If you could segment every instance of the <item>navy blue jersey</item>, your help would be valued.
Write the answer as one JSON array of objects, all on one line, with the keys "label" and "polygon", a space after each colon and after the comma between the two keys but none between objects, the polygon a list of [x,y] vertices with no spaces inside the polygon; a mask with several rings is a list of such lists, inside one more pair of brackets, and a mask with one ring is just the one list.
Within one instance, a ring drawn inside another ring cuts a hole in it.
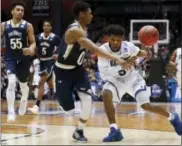
[{"label": "navy blue jersey", "polygon": [[36,38],[37,52],[38,57],[41,58],[51,58],[54,53],[57,52],[58,48],[60,44],[60,40],[59,36],[58,36],[53,33],[52,33],[47,37],[44,36],[44,33],[40,33]]},{"label": "navy blue jersey", "polygon": [[14,59],[19,60],[27,58],[27,56],[24,56],[23,53],[23,48],[29,47],[28,46],[27,30],[28,22],[24,20],[21,21],[19,25],[15,27],[15,26],[12,25],[12,21],[10,20],[6,22],[5,23],[5,27],[4,31],[5,43],[6,48],[5,55],[5,59]]},{"label": "navy blue jersey", "polygon": [[[86,51],[86,49],[81,48],[81,46],[77,43],[71,44],[67,44],[64,39],[66,38],[63,37],[60,48],[59,54],[58,61],[60,64],[69,65],[78,66],[82,65],[83,61],[85,57]],[[74,23],[70,25],[69,25],[68,29],[72,28],[70,27],[76,27],[74,26],[81,27],[79,23],[77,22],[76,22]]]}]

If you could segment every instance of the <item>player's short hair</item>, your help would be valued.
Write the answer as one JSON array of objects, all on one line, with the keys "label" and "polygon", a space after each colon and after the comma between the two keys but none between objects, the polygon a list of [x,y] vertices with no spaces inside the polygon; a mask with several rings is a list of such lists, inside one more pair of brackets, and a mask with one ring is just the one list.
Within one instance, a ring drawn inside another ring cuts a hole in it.
[{"label": "player's short hair", "polygon": [[107,34],[108,36],[115,35],[123,36],[125,32],[125,30],[122,26],[115,24],[111,24],[113,25],[109,25],[107,28]]},{"label": "player's short hair", "polygon": [[49,20],[44,20],[42,24],[45,25],[43,24],[48,23],[52,26],[52,22]]},{"label": "player's short hair", "polygon": [[26,6],[23,0],[14,0],[11,4],[11,10],[13,10],[16,6],[20,5],[21,6],[25,9],[25,5]]},{"label": "player's short hair", "polygon": [[72,9],[72,13],[75,18],[78,18],[80,12],[85,12],[90,8],[91,8],[90,4],[86,3],[88,2],[81,1],[77,1],[73,4]]}]

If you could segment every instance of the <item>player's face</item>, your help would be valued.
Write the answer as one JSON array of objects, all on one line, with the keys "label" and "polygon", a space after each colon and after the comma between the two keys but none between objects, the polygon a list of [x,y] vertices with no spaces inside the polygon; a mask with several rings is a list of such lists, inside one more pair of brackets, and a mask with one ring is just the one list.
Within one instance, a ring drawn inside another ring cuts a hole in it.
[{"label": "player's face", "polygon": [[83,12],[82,11],[81,16],[84,20],[85,24],[87,24],[87,25],[91,23],[93,18],[92,11],[90,8],[85,12]]},{"label": "player's face", "polygon": [[20,20],[23,18],[24,14],[24,10],[23,6],[18,5],[16,6],[15,7],[12,11],[13,18]]},{"label": "player's face", "polygon": [[120,50],[118,49],[120,49],[123,38],[122,36],[112,35],[108,37],[109,44],[113,52],[116,52]]},{"label": "player's face", "polygon": [[52,28],[49,22],[45,22],[43,26],[43,28],[44,32],[49,33],[51,32]]}]

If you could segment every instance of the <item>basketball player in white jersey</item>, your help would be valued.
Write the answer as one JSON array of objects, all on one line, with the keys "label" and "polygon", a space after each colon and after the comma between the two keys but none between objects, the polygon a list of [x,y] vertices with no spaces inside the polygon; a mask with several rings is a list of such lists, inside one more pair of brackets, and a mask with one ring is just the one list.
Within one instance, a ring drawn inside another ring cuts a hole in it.
[{"label": "basketball player in white jersey", "polygon": [[[121,103],[121,98],[126,92],[133,96],[143,109],[163,116],[169,119],[169,120],[176,130],[177,134],[182,135],[182,124],[179,118],[178,114],[174,113],[174,114],[167,111],[161,107],[152,105],[149,100],[150,94],[146,89],[146,85],[145,81],[138,72],[133,66],[128,70],[123,69],[122,67],[117,65],[114,61],[111,61],[98,57],[98,66],[100,71],[101,77],[106,82],[103,87],[103,98],[105,110],[110,124],[110,134],[102,140],[105,142],[121,141],[123,138],[122,134],[118,128],[115,117],[115,110],[112,101]],[[100,47],[103,51],[120,57],[125,60],[129,63],[133,62],[140,57],[144,57],[148,54],[144,50],[140,50],[138,47],[131,43],[123,40],[124,30],[121,26],[117,25],[110,25],[108,28],[109,42],[104,44]]]},{"label": "basketball player in white jersey", "polygon": [[182,48],[177,48],[173,53],[170,59],[169,65],[170,64],[171,65],[177,70],[176,75],[176,79],[178,83],[178,85],[181,91],[181,73],[182,75],[181,70],[181,63],[182,59],[181,61],[182,55],[181,50]]}]

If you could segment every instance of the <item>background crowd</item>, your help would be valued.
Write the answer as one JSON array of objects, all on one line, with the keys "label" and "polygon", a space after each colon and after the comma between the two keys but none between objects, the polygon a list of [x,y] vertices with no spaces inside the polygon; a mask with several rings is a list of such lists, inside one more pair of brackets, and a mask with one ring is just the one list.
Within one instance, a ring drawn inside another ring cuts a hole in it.
[{"label": "background crowd", "polygon": [[[168,19],[170,22],[169,28],[170,32],[170,40],[169,44],[160,45],[157,54],[151,49],[148,50],[148,55],[147,59],[143,60],[137,67],[140,72],[145,79],[148,86],[154,86],[153,90],[154,94],[151,99],[153,101],[171,101],[171,90],[176,88],[176,82],[174,78],[168,76],[165,69],[171,54],[176,48],[182,46],[181,27],[181,18],[175,16],[181,16],[180,5],[180,0],[161,0],[145,3],[140,0],[131,2],[125,0],[115,1],[112,0],[108,1],[101,1],[103,0],[96,1],[86,0],[92,5],[94,17],[92,24],[88,27],[88,31],[90,38],[99,46],[106,42],[107,42],[107,35],[105,29],[109,24],[121,24],[125,29],[125,39],[128,40],[129,39],[130,27],[129,23],[131,19]],[[93,92],[93,100],[97,101],[101,101],[101,91],[103,82],[99,75],[99,71],[97,67],[97,58],[95,54],[90,54],[89,51],[84,61],[84,68],[88,71],[91,84]],[[70,1],[63,0],[59,2],[55,2],[47,0],[51,3],[60,3],[60,6],[58,6],[60,15],[56,15],[56,17],[61,17],[53,20],[53,31],[59,34],[61,37],[69,23],[73,21],[70,13],[70,9],[71,5],[75,0],[68,0]],[[35,20],[31,19],[34,13],[31,7],[27,9],[27,17],[25,11],[25,19],[33,24],[35,31],[36,35],[42,31],[42,24],[43,20],[47,19],[51,20],[53,13],[53,6],[50,5],[49,12],[49,16],[38,16]],[[7,84],[6,68],[3,60],[3,51],[1,57],[1,99],[6,99],[5,90],[6,92]],[[9,0],[2,2],[2,17],[1,21],[5,21],[10,18],[9,11],[7,11],[9,4],[8,3]],[[32,72],[30,78],[29,84],[31,88],[29,99],[35,99],[33,92],[34,88],[32,86],[32,77],[34,72]],[[16,93],[16,98],[20,100],[21,94],[19,86],[17,86]],[[131,101],[133,100],[130,96],[126,94],[123,98],[124,101]],[[153,68],[155,65],[155,68],[160,67],[159,70],[154,70],[157,75],[156,81],[153,72],[154,72]],[[155,95],[158,91],[162,89],[160,98],[158,98],[158,93],[155,97]],[[45,99],[49,99],[48,92],[45,92]],[[164,38],[164,34],[160,34],[160,37]],[[1,48],[5,48],[5,46],[1,46]],[[33,5],[34,0],[31,0]],[[146,9],[149,7],[150,9]]]}]

